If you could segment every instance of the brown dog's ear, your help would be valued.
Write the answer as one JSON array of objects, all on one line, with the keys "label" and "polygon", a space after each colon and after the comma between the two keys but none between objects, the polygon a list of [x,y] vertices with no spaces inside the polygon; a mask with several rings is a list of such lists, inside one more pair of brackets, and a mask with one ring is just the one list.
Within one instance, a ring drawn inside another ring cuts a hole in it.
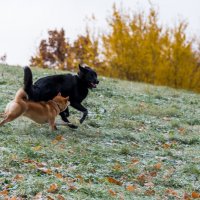
[{"label": "brown dog's ear", "polygon": [[60,91],[57,95],[57,96],[61,96],[61,92]]}]

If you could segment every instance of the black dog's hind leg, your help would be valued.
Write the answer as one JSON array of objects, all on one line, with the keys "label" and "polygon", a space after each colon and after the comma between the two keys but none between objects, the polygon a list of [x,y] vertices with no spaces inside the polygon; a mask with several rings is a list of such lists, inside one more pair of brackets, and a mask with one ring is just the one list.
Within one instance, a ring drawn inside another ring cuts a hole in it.
[{"label": "black dog's hind leg", "polygon": [[88,111],[85,107],[78,103],[71,103],[71,106],[78,110],[79,112],[80,110],[83,114],[81,120],[80,118],[80,123],[84,123],[83,122],[87,116],[88,115]]},{"label": "black dog's hind leg", "polygon": [[60,113],[60,115],[63,121],[66,122],[69,127],[75,129],[79,127],[75,125],[70,122],[67,118],[68,116],[69,118],[69,109],[67,108],[66,110]]}]

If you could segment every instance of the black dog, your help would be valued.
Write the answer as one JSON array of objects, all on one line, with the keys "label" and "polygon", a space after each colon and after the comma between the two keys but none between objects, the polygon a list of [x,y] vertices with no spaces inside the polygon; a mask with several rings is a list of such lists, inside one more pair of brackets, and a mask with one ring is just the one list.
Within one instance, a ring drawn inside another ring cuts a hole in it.
[{"label": "black dog", "polygon": [[[69,96],[70,105],[76,109],[82,112],[84,114],[80,120],[80,124],[84,121],[88,113],[87,109],[80,103],[87,97],[88,93],[88,89],[96,88],[96,85],[99,83],[96,72],[89,67],[85,66],[79,65],[79,70],[78,75],[67,74],[63,75],[54,75],[41,78],[33,84],[32,73],[29,67],[24,67],[24,89],[28,95],[29,99],[35,101],[47,101],[52,99],[60,92],[63,97]],[[67,123],[69,127],[74,128],[78,127],[72,124],[71,124],[67,118],[69,116],[69,112],[68,107],[64,112],[60,113],[62,120]]]}]

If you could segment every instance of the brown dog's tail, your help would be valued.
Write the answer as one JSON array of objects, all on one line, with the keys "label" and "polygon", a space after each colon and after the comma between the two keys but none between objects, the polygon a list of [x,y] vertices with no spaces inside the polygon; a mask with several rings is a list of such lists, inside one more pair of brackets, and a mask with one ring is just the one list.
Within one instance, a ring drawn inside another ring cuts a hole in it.
[{"label": "brown dog's tail", "polygon": [[15,96],[15,100],[16,102],[19,101],[24,100],[22,101],[27,100],[28,100],[28,96],[26,92],[25,92],[23,88],[20,88],[17,92]]}]

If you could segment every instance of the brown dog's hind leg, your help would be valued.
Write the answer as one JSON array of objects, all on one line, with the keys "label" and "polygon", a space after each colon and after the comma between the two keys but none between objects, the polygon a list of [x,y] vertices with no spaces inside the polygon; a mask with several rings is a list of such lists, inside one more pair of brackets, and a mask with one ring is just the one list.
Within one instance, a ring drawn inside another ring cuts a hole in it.
[{"label": "brown dog's hind leg", "polygon": [[6,123],[12,121],[12,119],[7,116],[0,122],[0,126],[2,126]]},{"label": "brown dog's hind leg", "polygon": [[0,122],[0,126],[4,125],[4,124],[14,120],[19,116],[9,115],[4,114],[4,119]]}]

